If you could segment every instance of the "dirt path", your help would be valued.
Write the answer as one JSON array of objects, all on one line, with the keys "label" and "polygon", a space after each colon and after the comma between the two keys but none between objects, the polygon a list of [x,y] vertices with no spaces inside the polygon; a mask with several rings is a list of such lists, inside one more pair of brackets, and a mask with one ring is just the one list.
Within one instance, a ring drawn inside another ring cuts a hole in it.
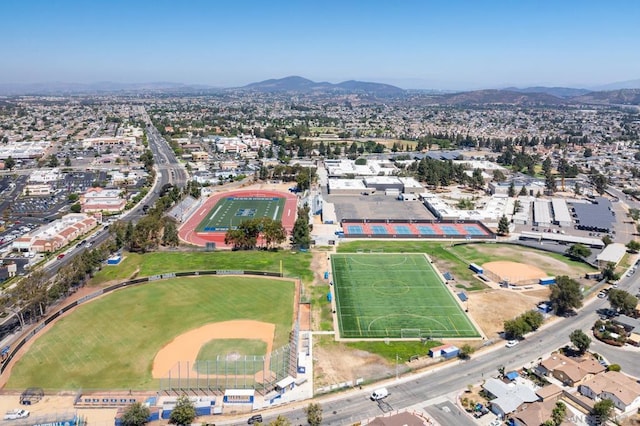
[{"label": "dirt path", "polygon": [[275,324],[249,320],[236,320],[208,324],[189,331],[177,337],[167,344],[157,353],[153,363],[152,378],[166,378],[168,373],[177,363],[187,362],[193,366],[201,347],[211,340],[220,339],[255,339],[264,341],[267,345],[265,365],[269,365],[269,359],[273,346],[273,341],[275,334]]}]

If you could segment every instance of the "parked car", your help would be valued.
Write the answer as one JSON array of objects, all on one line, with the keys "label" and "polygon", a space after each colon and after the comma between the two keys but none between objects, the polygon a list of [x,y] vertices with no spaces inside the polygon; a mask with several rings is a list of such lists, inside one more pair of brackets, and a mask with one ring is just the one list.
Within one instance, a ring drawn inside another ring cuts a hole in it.
[{"label": "parked car", "polygon": [[247,422],[249,424],[262,423],[263,421],[262,415],[261,414],[257,414],[250,417]]},{"label": "parked car", "polygon": [[65,255],[66,254],[62,253],[58,255],[57,258],[57,259],[61,259],[65,257]]},{"label": "parked car", "polygon": [[603,299],[601,298],[606,298],[606,296],[607,296],[605,292],[602,291],[598,293],[597,297]]},{"label": "parked car", "polygon": [[30,413],[26,410],[22,409],[13,409],[15,410],[7,411],[4,417],[4,420],[14,420],[28,418]]},{"label": "parked car", "polygon": [[518,340],[509,340],[506,345],[507,348],[510,348],[515,346],[519,343]]},{"label": "parked car", "polygon": [[371,400],[375,401],[380,400],[388,396],[389,394],[388,390],[385,388],[380,388],[375,390],[374,390],[370,397],[372,399]]}]

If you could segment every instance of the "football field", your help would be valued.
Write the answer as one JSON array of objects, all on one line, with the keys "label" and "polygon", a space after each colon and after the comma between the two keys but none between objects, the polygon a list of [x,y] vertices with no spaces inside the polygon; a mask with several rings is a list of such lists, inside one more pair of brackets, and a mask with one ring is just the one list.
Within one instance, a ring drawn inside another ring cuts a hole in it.
[{"label": "football field", "polygon": [[333,254],[331,260],[340,336],[346,338],[447,338],[480,337],[479,333],[425,256],[421,254]]},{"label": "football field", "polygon": [[205,215],[196,228],[196,232],[218,232],[236,228],[243,221],[256,218],[266,217],[276,220],[282,220],[285,203],[286,199],[277,197],[251,196],[231,196],[220,199]]}]

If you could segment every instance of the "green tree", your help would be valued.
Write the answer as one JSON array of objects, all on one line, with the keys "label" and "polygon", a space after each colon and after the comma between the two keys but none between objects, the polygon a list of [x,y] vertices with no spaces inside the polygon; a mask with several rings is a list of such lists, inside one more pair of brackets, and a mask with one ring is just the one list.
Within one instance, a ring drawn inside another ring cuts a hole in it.
[{"label": "green tree", "polygon": [[560,426],[565,419],[567,412],[567,408],[565,404],[561,401],[557,401],[552,411],[552,416],[551,420],[552,420],[554,426]]},{"label": "green tree", "polygon": [[530,327],[534,331],[538,329],[542,324],[544,320],[542,313],[536,310],[530,310],[520,315],[520,316]]},{"label": "green tree", "polygon": [[633,313],[638,303],[638,299],[636,297],[624,290],[618,289],[611,289],[608,293],[608,299],[611,305],[611,307],[626,315],[629,315]]},{"label": "green tree", "polygon": [[558,276],[556,279],[556,283],[550,286],[551,289],[550,300],[552,304],[556,309],[556,314],[561,315],[573,308],[580,308],[582,305],[583,296],[578,282],[566,276]]},{"label": "green tree", "polygon": [[309,213],[309,208],[306,204],[304,207],[298,209],[297,216],[292,232],[292,246],[303,249],[308,249],[311,243],[310,229],[308,221]]},{"label": "green tree", "polygon": [[603,279],[609,282],[614,281],[616,281],[620,279],[620,274],[616,273],[615,268],[615,264],[611,262],[608,262],[602,272]]},{"label": "green tree", "polygon": [[76,193],[70,193],[67,198],[68,201],[72,203],[74,203],[78,201],[79,199],[79,195]]},{"label": "green tree", "polygon": [[519,193],[520,196],[527,196],[528,194],[528,192],[525,186],[526,185],[523,185],[520,190]]},{"label": "green tree", "polygon": [[587,334],[585,334],[581,329],[576,329],[570,333],[569,339],[576,348],[580,354],[584,354],[588,349],[590,345],[591,341]]},{"label": "green tree", "polygon": [[589,158],[590,157],[594,154],[593,153],[592,149],[587,147],[587,148],[584,149],[584,153],[583,154],[585,158]]},{"label": "green tree", "polygon": [[571,257],[575,259],[580,259],[589,257],[592,253],[590,249],[584,245],[582,244],[574,244],[567,249],[566,254]]},{"label": "green tree", "polygon": [[311,426],[319,426],[322,421],[322,409],[320,403],[309,403],[309,405],[303,409],[307,417],[307,423]]},{"label": "green tree", "polygon": [[621,370],[621,366],[618,364],[611,364],[607,366],[607,371],[613,371],[620,372]]},{"label": "green tree", "polygon": [[4,162],[5,168],[9,170],[10,172],[15,167],[16,163],[12,156],[9,156]]},{"label": "green tree", "polygon": [[171,411],[170,420],[170,424],[184,425],[188,425],[192,423],[196,416],[196,410],[194,405],[189,398],[185,395],[181,395],[178,399],[175,408]]},{"label": "green tree", "polygon": [[516,195],[514,182],[512,181],[509,186],[508,189],[508,197],[509,197],[513,198]]},{"label": "green tree", "polygon": [[287,236],[286,231],[281,222],[281,221],[270,219],[272,218],[263,218],[262,221],[262,231],[261,229],[262,236],[265,242],[266,248],[271,248],[272,246],[276,246],[284,242]]},{"label": "green tree", "polygon": [[81,211],[81,204],[78,202],[77,202],[72,205],[71,204],[70,211],[73,213],[80,213]]},{"label": "green tree", "polygon": [[469,344],[465,344],[460,347],[459,358],[465,360],[470,359],[471,355],[475,352],[475,349]]},{"label": "green tree", "polygon": [[148,421],[150,415],[150,411],[148,407],[140,402],[136,402],[136,403],[129,405],[125,410],[121,418],[122,422],[124,426],[140,426],[145,425]]},{"label": "green tree", "polygon": [[282,415],[278,415],[278,417],[274,420],[269,423],[269,426],[291,426],[291,422],[285,417]]},{"label": "green tree", "polygon": [[610,399],[602,399],[594,404],[592,412],[595,421],[597,425],[605,424],[611,417],[613,413],[614,407],[614,402]]},{"label": "green tree", "polygon": [[633,253],[638,253],[639,250],[640,252],[640,242],[639,242],[635,240],[631,240],[626,246],[629,251]]},{"label": "green tree", "polygon": [[[494,170],[493,175],[493,180],[497,182],[504,182],[506,179],[506,177],[502,171],[497,169],[498,170]],[[513,181],[512,184],[510,185],[513,185]]]},{"label": "green tree", "polygon": [[173,247],[177,247],[179,244],[179,238],[177,228],[174,222],[170,219],[166,218],[164,222],[162,241],[162,245]]},{"label": "green tree", "polygon": [[517,318],[509,320],[504,321],[504,331],[507,338],[512,339],[519,339],[523,337],[527,333],[531,332],[532,330],[529,324],[521,317],[517,317]]},{"label": "green tree", "polygon": [[72,165],[70,157],[67,155],[65,158],[64,164],[66,167],[70,167]]},{"label": "green tree", "polygon": [[498,225],[498,229],[497,231],[499,235],[508,235],[509,233],[509,221],[506,216],[507,215],[503,215],[500,219]]},{"label": "green tree", "polygon": [[59,163],[59,162],[56,156],[52,154],[48,158],[47,166],[50,167],[58,167]]},{"label": "green tree", "polygon": [[608,235],[604,235],[601,239],[605,246],[605,247],[612,243],[613,243],[613,239]]}]

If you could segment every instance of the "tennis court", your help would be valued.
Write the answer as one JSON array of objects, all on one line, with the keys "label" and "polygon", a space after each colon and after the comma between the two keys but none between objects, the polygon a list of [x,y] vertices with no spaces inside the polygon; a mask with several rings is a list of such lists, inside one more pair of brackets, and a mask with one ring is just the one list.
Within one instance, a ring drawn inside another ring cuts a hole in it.
[{"label": "tennis court", "polygon": [[479,337],[480,335],[452,294],[442,281],[425,256],[420,254],[333,254],[331,259],[340,337],[346,338],[446,338]]},{"label": "tennis court", "polygon": [[230,229],[234,229],[242,222],[246,220],[255,218],[266,217],[276,220],[281,220],[285,204],[285,198],[257,196],[228,196],[220,199],[200,222],[196,228],[196,232],[207,232],[226,231]]}]

